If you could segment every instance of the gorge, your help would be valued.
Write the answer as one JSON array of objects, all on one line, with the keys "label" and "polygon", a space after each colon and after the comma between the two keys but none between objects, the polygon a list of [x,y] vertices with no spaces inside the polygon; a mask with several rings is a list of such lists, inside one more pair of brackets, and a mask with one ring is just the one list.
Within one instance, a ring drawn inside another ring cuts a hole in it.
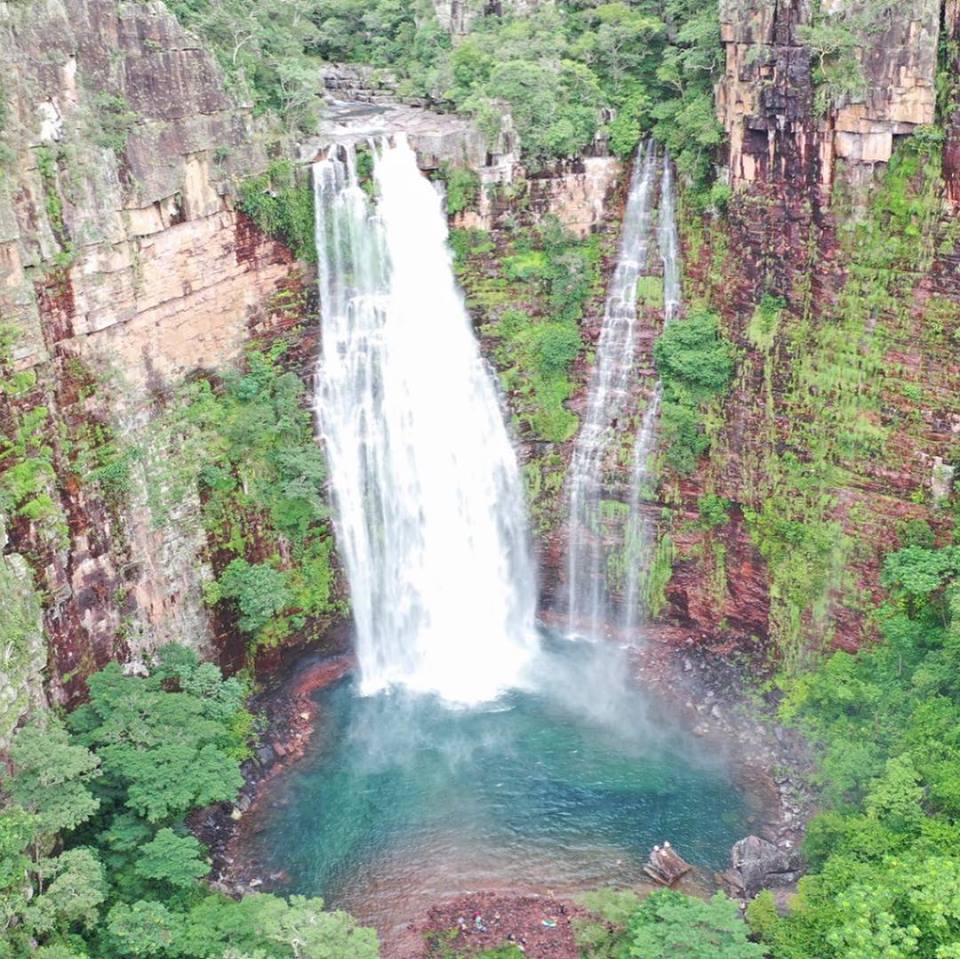
[{"label": "gorge", "polygon": [[960,945],[960,914],[949,895],[958,866],[955,475],[959,422],[958,11],[954,2],[775,4],[752,0],[528,4],[214,0],[0,0],[0,266],[0,954],[16,959],[299,959],[588,957],[669,956],[689,946],[740,959],[947,959]]}]

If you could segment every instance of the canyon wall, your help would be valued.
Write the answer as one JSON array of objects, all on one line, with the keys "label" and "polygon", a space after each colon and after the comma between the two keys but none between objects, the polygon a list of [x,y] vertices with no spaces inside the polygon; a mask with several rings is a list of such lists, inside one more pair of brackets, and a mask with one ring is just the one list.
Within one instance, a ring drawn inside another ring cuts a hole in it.
[{"label": "canyon wall", "polygon": [[[153,430],[186,379],[230,366],[251,340],[305,325],[297,362],[307,372],[316,343],[311,318],[311,270],[240,211],[238,184],[290,150],[290,140],[235,98],[212,57],[159,3],[122,4],[112,0],[48,0],[34,4],[0,2],[0,55],[21,68],[3,78],[0,126],[0,422],[4,437],[0,509],[6,516],[0,583],[8,629],[0,672],[0,737],[45,695],[61,703],[82,696],[84,677],[112,658],[136,665],[153,647],[175,639],[222,658],[236,628],[212,615],[202,590],[213,574],[197,490],[183,490],[171,507],[156,508],[178,437]],[[713,451],[690,477],[666,476],[661,503],[650,504],[671,571],[662,619],[705,642],[801,653],[832,642],[853,647],[865,637],[865,614],[877,594],[880,557],[912,519],[946,532],[960,418],[955,338],[960,322],[960,271],[951,206],[960,202],[960,101],[957,63],[937,62],[941,28],[956,38],[959,8],[915,1],[894,9],[857,54],[867,90],[822,112],[805,32],[813,14],[808,4],[724,0],[720,13],[727,66],[717,89],[717,112],[729,136],[725,165],[734,192],[724,215],[682,212],[686,300],[710,304],[740,351],[733,393],[708,416]],[[452,219],[462,238],[489,233],[462,279],[484,346],[504,372],[544,563],[546,604],[562,575],[565,466],[571,439],[567,425],[533,428],[530,390],[503,355],[502,312],[517,305],[549,321],[550,299],[536,281],[505,282],[502,263],[516,237],[555,216],[585,243],[597,273],[579,322],[588,345],[596,339],[623,198],[623,166],[609,157],[577,158],[531,175],[522,170],[510,129],[491,154],[465,121],[397,107],[397,128],[411,133],[423,167],[436,176],[457,163],[476,168],[483,190]],[[300,160],[306,164],[357,120],[331,113],[324,138],[300,144]],[[643,388],[653,380],[648,351],[662,319],[653,304],[644,303]],[[567,385],[566,410],[580,407],[589,365],[581,354]],[[708,493],[727,501],[726,522],[706,528],[698,506]],[[935,120],[937,70],[941,72],[943,141],[924,133]],[[363,86],[363,72],[335,75],[336,83]],[[374,91],[372,116],[382,115],[386,93]]]},{"label": "canyon wall", "polygon": [[[22,715],[48,694],[53,701],[70,702],[83,695],[85,676],[114,658],[134,669],[151,650],[174,639],[234,667],[244,660],[234,618],[221,616],[203,598],[215,571],[196,487],[178,487],[179,435],[163,426],[184,381],[231,367],[249,342],[301,327],[292,361],[309,382],[315,349],[311,268],[265,234],[240,209],[239,183],[291,152],[291,139],[236,98],[210,53],[159,3],[119,3],[115,0],[47,0],[41,3],[0,2],[0,57],[19,68],[1,80],[0,148],[0,513],[7,515],[0,576],[4,598],[3,660],[0,664],[0,743]],[[476,166],[486,183],[512,184],[518,169],[508,134],[491,163],[472,126],[461,120],[398,107],[426,171],[451,162]],[[570,227],[585,234],[606,216],[604,199],[619,171],[616,162],[593,158],[541,176],[529,187],[531,216],[556,211]],[[482,211],[483,223],[507,214],[508,202],[501,199]],[[300,144],[300,162],[312,162],[322,141]],[[327,121],[326,143],[344,133],[333,110]]]},{"label": "canyon wall", "polygon": [[[269,132],[228,94],[213,58],[159,3],[118,4],[115,0],[52,0],[43,4],[0,3],[0,58],[18,68],[5,76],[0,185],[0,313],[6,338],[0,414],[7,446],[3,467],[31,475],[8,494],[9,550],[31,563],[37,592],[43,593],[51,694],[58,700],[78,694],[84,676],[113,658],[134,662],[156,645],[176,639],[208,650],[212,633],[200,589],[208,571],[202,559],[203,533],[190,497],[161,523],[148,505],[148,473],[164,449],[144,450],[145,429],[183,378],[197,369],[221,367],[236,359],[250,335],[281,321],[273,304],[302,284],[301,268],[286,248],[264,237],[234,204],[233,179],[265,168]],[[35,698],[35,668],[23,668],[15,704]],[[21,574],[23,561],[14,557],[5,575]],[[114,466],[114,483],[108,473],[92,480],[98,466]]]},{"label": "canyon wall", "polygon": [[[801,37],[811,18],[810,4],[730,0],[720,5],[727,68],[717,90],[717,112],[728,134],[727,168],[734,192],[725,218],[687,215],[683,221],[687,293],[717,309],[740,357],[733,393],[711,418],[712,452],[692,477],[668,484],[666,499],[677,514],[669,525],[678,557],[668,591],[671,618],[715,643],[731,642],[799,663],[810,651],[838,644],[852,649],[872,634],[867,615],[878,598],[882,554],[916,534],[921,520],[943,535],[954,523],[949,505],[960,420],[960,373],[953,344],[958,325],[957,233],[949,203],[956,195],[956,108],[947,117],[944,144],[935,130],[937,70],[955,86],[957,63],[937,63],[940,22],[955,31],[955,11],[919,0],[891,8],[873,29],[861,35],[856,53],[866,88],[825,107],[811,69],[817,59]],[[704,530],[696,505],[708,492],[729,500],[729,521],[719,529]]]}]

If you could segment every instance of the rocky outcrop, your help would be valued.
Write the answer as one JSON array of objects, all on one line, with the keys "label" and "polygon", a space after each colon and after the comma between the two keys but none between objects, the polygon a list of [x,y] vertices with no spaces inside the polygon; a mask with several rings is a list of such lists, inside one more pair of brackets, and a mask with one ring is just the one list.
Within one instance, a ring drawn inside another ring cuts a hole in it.
[{"label": "rocky outcrop", "polygon": [[820,16],[825,24],[835,18],[837,30],[849,30],[857,45],[847,56],[856,61],[843,67],[848,73],[860,73],[860,85],[839,97],[839,102],[817,103],[813,72],[818,54],[800,31],[812,23],[814,6],[805,0],[775,3],[770,0],[720,0],[721,28],[726,57],[725,71],[717,89],[717,113],[729,137],[728,161],[731,184],[738,188],[757,183],[779,183],[809,190],[818,185],[817,196],[825,197],[834,177],[837,160],[844,162],[844,176],[862,183],[876,165],[889,161],[896,138],[934,121],[940,7],[937,0],[914,0],[890,10],[876,11],[867,27],[856,17],[843,21],[852,6],[841,1],[824,5]]},{"label": "rocky outcrop", "polygon": [[782,4],[764,0],[720,0],[721,35],[726,57],[725,71],[716,91],[717,114],[727,133],[729,145],[728,162],[730,179],[735,188],[757,182],[790,182],[796,186],[810,185],[818,176],[816,129],[812,114],[811,54],[797,36],[797,26],[809,22],[810,7],[806,0],[790,0]]},{"label": "rocky outcrop", "polygon": [[741,899],[753,899],[761,890],[778,888],[790,885],[797,881],[802,872],[802,859],[795,851],[782,849],[758,836],[750,836],[734,844],[731,852],[732,866],[723,876],[733,895]]},{"label": "rocky outcrop", "polygon": [[[36,388],[18,404],[46,408],[57,479],[51,491],[67,535],[50,537],[30,516],[18,515],[10,524],[11,548],[29,556],[48,600],[43,614],[51,649],[51,683],[62,698],[79,693],[84,676],[111,658],[136,659],[158,644],[175,638],[204,648],[211,641],[207,614],[200,597],[206,567],[197,558],[203,535],[189,499],[163,520],[151,514],[147,463],[163,462],[163,451],[144,449],[146,427],[174,387],[193,370],[221,367],[237,357],[250,336],[279,322],[273,305],[280,293],[301,287],[300,269],[287,249],[263,237],[233,202],[234,179],[266,167],[265,130],[228,94],[213,56],[179,25],[161,2],[121,4],[114,0],[52,0],[44,4],[0,3],[0,57],[19,71],[4,78],[3,174],[0,178],[0,316],[15,329],[11,369],[37,373]],[[108,496],[72,465],[86,444],[101,450],[107,442],[129,460],[122,495]]]},{"label": "rocky outcrop", "polygon": [[671,846],[668,841],[663,844],[654,846],[643,869],[644,873],[660,885],[672,886],[692,870],[692,866],[684,860]]},{"label": "rocky outcrop", "polygon": [[485,137],[471,121],[454,115],[442,114],[397,102],[379,103],[358,100],[352,102],[331,104],[325,112],[319,136],[311,138],[300,147],[300,158],[303,163],[312,162],[334,144],[349,142],[359,143],[399,135],[406,136],[417,155],[419,164],[423,170],[435,170],[444,165],[468,166],[478,170],[488,166],[511,166],[514,161],[511,140],[501,144],[502,152],[488,162],[488,149]]},{"label": "rocky outcrop", "polygon": [[[937,56],[940,15],[940,0],[910,0],[898,5],[891,14],[875,15],[868,30],[857,36],[862,44],[857,53],[865,85],[864,92],[836,108],[832,126],[832,151],[834,156],[852,165],[872,166],[890,161],[895,137],[910,134],[919,126],[932,123],[935,117]],[[825,8],[828,16],[843,4],[835,2]]]}]

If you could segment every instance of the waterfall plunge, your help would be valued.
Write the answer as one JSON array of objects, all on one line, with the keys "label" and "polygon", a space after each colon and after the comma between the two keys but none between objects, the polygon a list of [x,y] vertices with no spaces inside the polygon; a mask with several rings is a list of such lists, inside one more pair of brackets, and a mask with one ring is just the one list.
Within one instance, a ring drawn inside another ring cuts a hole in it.
[{"label": "waterfall plunge", "polygon": [[369,198],[358,181],[354,148],[341,146],[314,167],[323,345],[317,407],[332,478],[337,535],[350,583],[363,692],[373,692],[395,684],[467,704],[486,700],[518,682],[537,645],[533,630],[535,587],[517,461],[506,432],[494,383],[481,358],[453,275],[441,198],[417,168],[413,151],[402,137],[375,147],[376,203]]},{"label": "waterfall plunge", "polygon": [[574,450],[569,481],[570,505],[568,556],[568,617],[570,633],[584,632],[592,638],[598,637],[609,618],[606,583],[606,548],[603,540],[601,519],[605,462],[620,428],[619,419],[629,415],[635,368],[637,301],[637,283],[646,266],[657,155],[655,144],[649,140],[638,152],[625,211],[617,263],[608,292],[594,371],[589,385],[587,409]]}]

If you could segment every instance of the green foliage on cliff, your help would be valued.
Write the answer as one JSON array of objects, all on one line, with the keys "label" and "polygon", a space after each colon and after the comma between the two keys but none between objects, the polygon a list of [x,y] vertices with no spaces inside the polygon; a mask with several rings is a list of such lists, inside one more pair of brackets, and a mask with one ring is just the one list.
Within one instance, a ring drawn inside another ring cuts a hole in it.
[{"label": "green foliage on cliff", "polygon": [[90,133],[92,141],[100,146],[112,150],[119,158],[124,153],[129,135],[139,118],[138,114],[132,110],[127,102],[123,97],[105,92],[99,92],[92,99],[93,114]]},{"label": "green foliage on cliff", "polygon": [[838,651],[819,668],[789,683],[782,711],[785,718],[798,723],[813,741],[821,744],[818,778],[824,789],[825,809],[809,826],[805,848],[811,867],[787,918],[780,919],[768,898],[760,898],[749,910],[750,921],[776,959],[844,959],[879,956],[939,959],[955,955],[960,939],[960,741],[955,720],[960,703],[960,563],[955,546],[940,550],[912,545],[887,556],[883,578],[891,597],[876,613],[884,642],[854,656]]},{"label": "green foliage on cliff", "polygon": [[315,234],[314,203],[313,189],[306,171],[299,171],[289,160],[279,160],[272,163],[264,175],[245,179],[240,186],[240,207],[266,234],[285,243],[297,257],[308,262],[315,262],[317,258]]},{"label": "green foliage on cliff", "polygon": [[440,177],[446,185],[446,207],[448,215],[455,215],[475,205],[479,195],[480,181],[476,173],[467,167],[443,167],[440,172]]},{"label": "green foliage on cliff", "polygon": [[192,651],[174,645],[160,650],[148,676],[124,676],[116,663],[90,678],[90,702],[67,716],[67,727],[48,717],[45,726],[29,726],[18,732],[10,752],[13,773],[0,779],[5,804],[0,811],[0,919],[5,930],[0,952],[3,959],[130,959],[223,959],[227,957],[377,959],[376,934],[358,927],[347,914],[325,912],[321,900],[257,895],[238,901],[211,892],[201,881],[211,870],[205,848],[185,827],[184,819],[196,806],[233,798],[242,783],[238,762],[247,752],[252,719],[244,707],[245,687],[235,679],[224,680],[216,666],[199,663]]},{"label": "green foliage on cliff", "polygon": [[281,3],[258,0],[166,0],[166,4],[184,25],[199,34],[212,49],[232,86],[241,98],[252,101],[256,113],[272,112],[282,117],[290,127],[308,132],[315,128],[322,88],[320,61],[314,53],[320,36],[313,15],[317,8],[316,0],[285,0]]},{"label": "green foliage on cliff", "polygon": [[[652,133],[671,149],[682,172],[698,184],[710,178],[710,154],[722,139],[714,113],[712,88],[722,65],[716,7],[683,0],[670,0],[666,4],[613,2],[592,6],[574,2],[476,18],[468,37],[442,56],[426,64],[403,58],[397,64],[421,93],[473,115],[491,138],[500,131],[504,103],[509,109],[528,162],[537,163],[582,152],[598,134],[609,136],[611,147],[621,157],[631,156],[643,134]],[[604,129],[600,111],[612,107],[616,118]]]},{"label": "green foliage on cliff", "polygon": [[289,605],[292,598],[288,590],[285,573],[267,564],[251,564],[241,557],[230,562],[205,595],[208,602],[214,603],[223,600],[235,601],[239,613],[238,627],[246,633],[256,634],[265,627]]},{"label": "green foliage on cliff", "polygon": [[32,396],[37,387],[37,376],[33,370],[16,371],[14,367],[14,347],[23,334],[18,328],[7,324],[0,324],[0,396],[7,410],[0,431],[0,513],[12,518],[21,516],[38,525],[43,535],[53,543],[61,543],[66,535],[66,522],[55,498],[56,480],[53,463],[54,456],[49,434],[49,410],[39,400],[35,402]]},{"label": "green foliage on cliff", "polygon": [[556,221],[548,220],[534,229],[515,230],[509,247],[495,251],[486,241],[455,234],[451,242],[463,252],[457,259],[458,273],[467,291],[468,305],[482,315],[481,333],[495,340],[494,355],[505,389],[514,395],[523,429],[529,429],[535,439],[562,443],[574,434],[579,420],[564,405],[574,390],[569,371],[582,346],[579,324],[589,300],[600,292],[600,249],[596,237],[581,241],[566,233]]},{"label": "green foliage on cliff", "polygon": [[240,369],[227,372],[220,380],[201,378],[183,387],[177,403],[155,427],[163,452],[156,450],[146,463],[154,516],[165,523],[172,508],[192,493],[202,500],[202,522],[218,576],[205,588],[205,599],[236,616],[238,628],[248,636],[252,647],[273,645],[297,631],[317,638],[333,616],[343,612],[343,604],[335,594],[333,544],[324,489],[326,470],[300,376],[280,366],[287,347],[281,342],[266,352],[250,349]]},{"label": "green foliage on cliff", "polygon": [[815,3],[811,24],[797,25],[797,38],[810,50],[813,60],[813,79],[815,87],[815,109],[821,113],[855,102],[862,102],[868,91],[867,79],[861,62],[865,40],[885,30],[890,22],[890,7],[881,0],[860,0],[860,2],[841,5]]},{"label": "green foliage on cliff", "polygon": [[709,403],[724,394],[729,387],[734,371],[734,351],[730,343],[721,335],[717,316],[701,309],[690,310],[687,316],[668,325],[654,345],[653,356],[663,387],[663,400],[661,416],[661,432],[664,440],[666,462],[680,473],[690,473],[711,443],[704,426],[704,410]]},{"label": "green foliage on cliff", "polygon": [[[867,467],[897,462],[898,452],[887,444],[897,429],[912,429],[907,413],[896,400],[917,384],[904,381],[905,368],[890,359],[900,351],[915,348],[913,290],[932,262],[938,242],[941,196],[939,136],[929,131],[900,143],[886,170],[872,191],[866,211],[852,216],[852,200],[839,188],[833,202],[840,225],[838,236],[846,266],[844,282],[837,296],[817,316],[802,306],[789,313],[785,302],[768,295],[761,298],[747,328],[748,339],[763,354],[766,430],[757,471],[756,505],[744,511],[752,538],[766,560],[771,576],[770,636],[773,654],[787,672],[802,669],[830,640],[831,610],[839,602],[863,604],[846,568],[857,547],[856,536],[845,535],[837,514],[838,492]],[[782,407],[774,408],[774,370],[781,383]],[[787,445],[777,448],[784,416],[790,425]],[[902,406],[917,407],[915,399]]]}]

